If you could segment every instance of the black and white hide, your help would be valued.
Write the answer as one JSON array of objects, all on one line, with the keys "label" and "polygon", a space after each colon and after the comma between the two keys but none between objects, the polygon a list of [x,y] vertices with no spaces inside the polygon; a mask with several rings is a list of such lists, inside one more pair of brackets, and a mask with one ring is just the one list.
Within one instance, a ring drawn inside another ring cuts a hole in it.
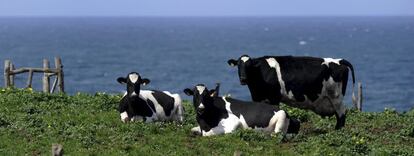
[{"label": "black and white hide", "polygon": [[186,95],[193,96],[193,105],[196,111],[196,119],[199,126],[192,128],[192,131],[200,134],[203,136],[208,136],[220,134],[231,133],[238,128],[258,130],[269,133],[296,133],[299,131],[300,125],[299,121],[290,118],[286,112],[268,104],[253,102],[247,102],[238,100],[228,97],[219,97],[214,89],[209,91],[204,84],[200,84],[191,89],[188,88],[184,90]]},{"label": "black and white hide", "polygon": [[144,85],[148,84],[151,80],[145,78],[141,78],[139,74],[135,72],[131,72],[125,77],[119,77],[117,81],[122,84],[126,84],[127,91],[120,101],[119,108],[120,115],[123,122],[134,121],[155,122],[153,121],[174,121],[183,122],[184,118],[184,111],[181,98],[178,94],[172,94],[168,91],[146,90],[140,90],[140,84]]},{"label": "black and white hide", "polygon": [[231,59],[227,61],[230,66],[237,66],[239,78],[241,85],[247,85],[251,94],[252,100],[258,102],[265,102],[274,105],[278,105],[280,101],[294,107],[311,110],[323,117],[336,115],[337,121],[335,129],[341,129],[345,124],[346,112],[346,108],[342,102],[345,95],[348,78],[348,73],[350,68],[354,85],[355,79],[353,67],[349,62],[343,59],[322,58],[308,57],[278,56],[267,56],[256,58],[252,58],[247,55],[243,55],[237,60]]}]

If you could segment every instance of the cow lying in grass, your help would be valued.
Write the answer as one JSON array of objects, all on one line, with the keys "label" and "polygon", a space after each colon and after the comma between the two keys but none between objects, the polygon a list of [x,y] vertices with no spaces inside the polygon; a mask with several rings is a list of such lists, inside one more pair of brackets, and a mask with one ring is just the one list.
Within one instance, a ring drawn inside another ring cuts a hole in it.
[{"label": "cow lying in grass", "polygon": [[218,92],[218,88],[209,91],[203,84],[199,84],[192,89],[188,88],[184,90],[185,95],[193,96],[193,105],[196,111],[196,119],[199,125],[198,127],[194,127],[192,131],[203,136],[208,136],[226,133],[230,133],[240,127],[244,129],[252,129],[272,133],[298,133],[301,124],[296,120],[290,119],[286,112],[277,108],[274,106],[263,103],[241,101],[228,97],[219,97],[216,92]]},{"label": "cow lying in grass", "polygon": [[122,84],[126,84],[127,91],[120,101],[119,108],[120,115],[123,122],[133,121],[137,120],[146,122],[163,121],[174,121],[183,122],[184,118],[184,114],[183,110],[182,101],[178,94],[172,94],[166,91],[161,92],[156,90],[140,90],[140,84],[144,85],[148,84],[151,80],[145,78],[141,78],[139,74],[135,72],[131,72],[125,77],[120,77],[116,80]]}]

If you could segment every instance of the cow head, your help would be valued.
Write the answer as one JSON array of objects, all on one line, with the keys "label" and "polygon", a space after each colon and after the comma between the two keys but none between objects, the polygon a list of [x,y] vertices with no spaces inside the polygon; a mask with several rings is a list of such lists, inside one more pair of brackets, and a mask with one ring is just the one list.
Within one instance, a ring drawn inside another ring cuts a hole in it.
[{"label": "cow head", "polygon": [[122,84],[126,84],[127,88],[127,96],[130,97],[138,96],[140,92],[140,84],[145,85],[151,82],[150,81],[150,80],[145,78],[141,78],[141,76],[136,72],[131,72],[125,77],[121,77],[117,78],[117,81]]},{"label": "cow head", "polygon": [[[117,81],[122,84],[126,84],[127,90],[127,91],[122,100],[132,101],[136,100],[140,93],[140,84],[145,85],[149,83],[150,81],[149,79],[141,78],[139,74],[136,72],[131,72],[125,77],[121,77],[117,78]],[[123,102],[121,101],[119,105],[119,110],[121,118],[122,121],[125,122],[129,121],[131,116],[135,115],[134,109],[135,107],[129,102]]]},{"label": "cow head", "polygon": [[233,67],[237,66],[238,68],[238,72],[241,85],[246,85],[247,83],[247,76],[249,76],[245,73],[247,73],[247,68],[250,66],[251,62],[251,58],[247,55],[242,55],[238,60],[232,59],[228,60],[228,64]]},{"label": "cow head", "polygon": [[[193,96],[193,105],[198,115],[202,114],[207,108],[213,105],[214,96],[215,97],[219,96],[218,95],[217,92],[219,91],[214,89],[212,90],[208,90],[206,86],[203,84],[198,84],[192,89],[186,88],[184,91],[185,94],[189,96]],[[218,85],[215,87],[217,88],[220,86]]]}]

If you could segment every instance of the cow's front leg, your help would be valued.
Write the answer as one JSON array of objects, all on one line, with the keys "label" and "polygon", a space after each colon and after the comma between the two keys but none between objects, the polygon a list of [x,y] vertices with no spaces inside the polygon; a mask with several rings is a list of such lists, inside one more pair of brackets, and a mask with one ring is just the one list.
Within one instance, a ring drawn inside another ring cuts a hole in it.
[{"label": "cow's front leg", "polygon": [[202,136],[211,136],[220,134],[224,134],[225,133],[225,129],[224,126],[219,124],[219,125],[213,128],[208,131],[203,131],[202,129]]},{"label": "cow's front leg", "polygon": [[231,133],[235,130],[241,125],[239,120],[236,116],[231,114],[228,118],[224,119],[221,120],[217,126],[213,128],[209,131],[205,132],[205,131],[202,132],[203,136],[210,136],[220,134],[224,134]]}]

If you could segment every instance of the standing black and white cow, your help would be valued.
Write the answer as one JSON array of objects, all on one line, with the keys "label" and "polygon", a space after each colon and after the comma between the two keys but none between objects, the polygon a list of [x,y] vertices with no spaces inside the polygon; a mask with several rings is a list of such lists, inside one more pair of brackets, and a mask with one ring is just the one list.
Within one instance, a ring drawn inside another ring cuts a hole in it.
[{"label": "standing black and white cow", "polygon": [[174,121],[183,122],[184,118],[184,112],[182,104],[182,100],[178,94],[171,94],[170,92],[164,91],[163,92],[155,90],[140,90],[140,85],[147,85],[150,81],[149,79],[143,78],[136,72],[131,72],[125,77],[120,77],[116,80],[122,84],[126,84],[127,90],[125,94],[122,98],[119,105],[119,110],[122,122],[126,122],[131,120],[134,121],[138,120],[139,121],[149,122],[158,121]]},{"label": "standing black and white cow", "polygon": [[280,133],[284,134],[289,133],[298,133],[300,126],[299,120],[290,119],[286,112],[270,105],[263,103],[241,101],[228,97],[219,97],[217,93],[219,89],[208,90],[203,84],[199,84],[192,89],[187,88],[184,91],[186,95],[193,96],[193,105],[196,111],[196,119],[199,125],[199,126],[192,128],[192,131],[201,134],[203,136],[208,136],[226,133],[230,133],[239,128],[259,130],[270,133]]},{"label": "standing black and white cow", "polygon": [[[243,55],[237,60],[231,59],[227,61],[230,66],[238,66],[238,73],[241,85],[247,85],[250,91],[251,95],[253,101],[270,103],[276,105],[282,102],[294,107],[311,110],[316,113],[322,116],[331,116],[336,115],[337,121],[335,128],[340,130],[345,124],[346,112],[346,108],[342,102],[345,95],[348,78],[348,67],[352,73],[353,84],[355,83],[355,79],[353,67],[349,62],[343,59],[304,57],[282,56],[266,56],[258,58],[251,58],[247,55]],[[354,100],[354,92],[353,97]]]}]

